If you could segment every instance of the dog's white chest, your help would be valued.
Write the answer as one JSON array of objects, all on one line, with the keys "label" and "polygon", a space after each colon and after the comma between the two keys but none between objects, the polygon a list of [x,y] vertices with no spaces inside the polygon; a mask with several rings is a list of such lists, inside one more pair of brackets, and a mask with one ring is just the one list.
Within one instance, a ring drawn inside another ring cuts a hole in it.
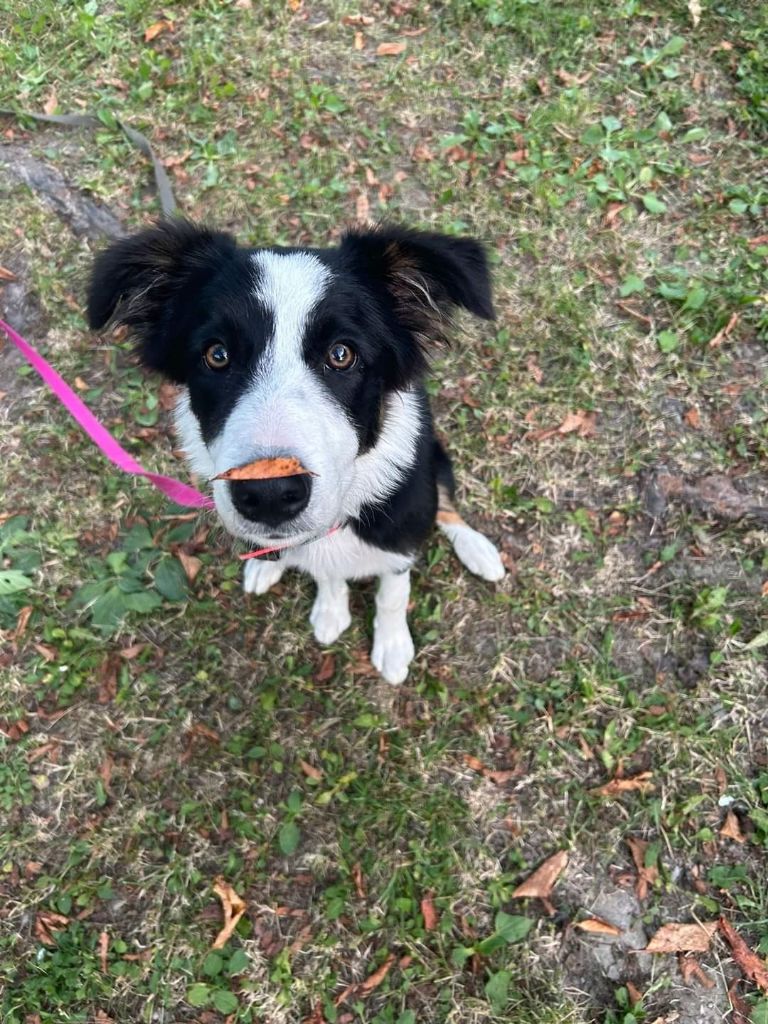
[{"label": "dog's white chest", "polygon": [[387,552],[364,542],[347,526],[333,534],[293,550],[288,550],[281,556],[281,562],[287,567],[297,568],[317,578],[356,579],[390,573],[404,572],[414,563],[414,556]]}]

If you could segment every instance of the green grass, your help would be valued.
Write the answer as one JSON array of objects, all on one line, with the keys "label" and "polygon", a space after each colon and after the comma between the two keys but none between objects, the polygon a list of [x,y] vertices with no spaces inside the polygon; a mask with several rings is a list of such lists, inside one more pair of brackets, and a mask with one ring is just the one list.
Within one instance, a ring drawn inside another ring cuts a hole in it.
[{"label": "green grass", "polygon": [[[478,0],[355,6],[349,3],[56,3],[46,0],[0,13],[1,108],[96,111],[104,126],[92,135],[3,120],[4,141],[60,169],[74,186],[135,227],[158,212],[148,167],[115,126],[116,115],[147,133],[167,163],[182,210],[255,242],[326,244],[357,211],[484,237],[493,260],[499,322],[483,329],[464,322],[451,352],[438,356],[431,390],[441,431],[455,457],[466,514],[502,544],[514,571],[496,590],[463,574],[436,537],[416,572],[411,620],[418,654],[408,684],[394,692],[370,674],[371,585],[354,587],[352,629],[327,655],[309,639],[309,583],[290,576],[266,598],[244,598],[230,542],[210,519],[179,516],[146,486],[113,473],[6,346],[0,352],[2,439],[0,545],[0,1005],[7,1024],[127,1021],[424,1024],[494,1021],[621,1024],[724,1019],[736,968],[719,939],[700,960],[715,989],[683,982],[673,955],[649,960],[634,953],[660,924],[729,915],[752,947],[768,951],[765,605],[765,519],[723,519],[708,501],[658,500],[659,470],[691,485],[723,473],[757,506],[768,506],[766,385],[766,16],[763,4],[705,1],[697,28],[686,3]],[[127,340],[89,338],[82,320],[83,285],[96,243],[76,234],[11,172],[0,181],[3,260],[32,304],[27,332],[143,464],[175,474],[166,393],[136,368]],[[554,912],[512,893],[542,860],[565,847],[571,859],[551,897]],[[222,920],[213,885],[222,875],[249,904],[225,949],[210,950]],[[627,838],[643,838],[658,876],[640,905]],[[594,792],[613,778],[651,771],[654,790],[608,799]],[[571,928],[585,916],[606,916],[624,931],[609,943]],[[745,843],[720,836],[727,809],[735,810]],[[578,409],[585,429],[548,434]],[[767,1004],[748,984],[741,989],[761,1021]],[[379,985],[341,994],[389,963]],[[404,41],[400,56],[376,56],[379,43]],[[182,571],[179,553],[200,560],[193,582]],[[146,43],[145,29],[164,18],[173,24]],[[423,900],[437,912],[428,929]]]}]

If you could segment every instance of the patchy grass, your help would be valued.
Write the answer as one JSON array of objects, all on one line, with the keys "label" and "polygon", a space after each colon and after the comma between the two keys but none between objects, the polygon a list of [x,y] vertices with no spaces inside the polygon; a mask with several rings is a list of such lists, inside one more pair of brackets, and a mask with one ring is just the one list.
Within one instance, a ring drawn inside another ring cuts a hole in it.
[{"label": "patchy grass", "polygon": [[[462,574],[436,537],[416,573],[412,624],[419,654],[407,686],[393,692],[369,674],[370,586],[356,587],[353,629],[327,654],[308,641],[308,585],[291,577],[262,600],[243,597],[229,542],[210,519],[177,515],[153,492],[111,472],[6,345],[0,352],[3,511],[0,520],[0,744],[0,976],[7,1024],[90,1021],[377,1022],[694,1022],[726,1019],[736,967],[720,939],[700,959],[708,983],[683,979],[674,956],[637,955],[659,924],[727,915],[762,956],[767,950],[768,769],[765,640],[768,419],[766,415],[766,14],[763,4],[705,3],[696,28],[686,3],[449,0],[431,5],[322,3],[58,3],[12,4],[0,46],[2,107],[97,111],[105,127],[91,136],[4,120],[0,214],[7,317],[33,338],[144,463],[174,472],[167,418],[171,395],[137,371],[126,342],[112,337],[96,347],[82,325],[82,282],[99,234],[19,173],[29,159],[62,171],[77,203],[97,202],[133,227],[157,211],[146,165],[113,125],[116,114],[149,133],[169,168],[184,212],[235,230],[244,241],[325,242],[359,213],[481,234],[493,253],[500,320],[489,330],[466,325],[451,353],[437,359],[432,393],[469,513],[503,544],[513,572],[496,591]],[[571,859],[546,906],[511,895],[537,864],[563,847]],[[212,886],[222,875],[250,906],[224,950],[210,950],[222,920]],[[606,939],[571,927],[590,915],[608,919],[622,934]],[[595,791],[646,771],[648,785],[611,799]],[[643,839],[648,893],[640,894],[628,839]],[[755,1022],[766,1019],[766,1000],[742,983]],[[743,843],[720,834],[730,810]],[[377,56],[383,42],[404,42],[400,55]]]}]

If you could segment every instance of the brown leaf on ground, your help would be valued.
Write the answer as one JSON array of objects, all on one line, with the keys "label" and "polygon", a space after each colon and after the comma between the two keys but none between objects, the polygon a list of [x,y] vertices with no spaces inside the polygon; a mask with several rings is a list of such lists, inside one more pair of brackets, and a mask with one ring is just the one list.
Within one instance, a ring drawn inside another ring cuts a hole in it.
[{"label": "brown leaf on ground", "polygon": [[52,115],[56,110],[58,106],[58,97],[55,89],[51,89],[49,94],[43,105],[43,110],[46,115]]},{"label": "brown leaf on ground", "polygon": [[173,29],[173,23],[165,18],[161,20],[157,21],[146,28],[144,32],[144,41],[149,42],[151,41],[161,34]]},{"label": "brown leaf on ground", "polygon": [[360,862],[358,861],[353,866],[352,871],[352,875],[357,895],[360,899],[364,899],[366,896],[366,891]]},{"label": "brown leaf on ground", "polygon": [[70,919],[63,915],[49,911],[40,911],[36,917],[34,927],[34,934],[44,945],[55,945],[54,933],[62,930],[67,927]]},{"label": "brown leaf on ground", "polygon": [[336,669],[335,655],[331,652],[326,652],[322,657],[319,669],[314,676],[315,681],[321,683],[328,682],[334,676]]},{"label": "brown leaf on ground", "polygon": [[644,793],[654,792],[656,787],[654,783],[650,781],[653,775],[649,770],[632,777],[613,779],[608,783],[591,791],[594,795],[609,797],[615,797],[627,792],[638,791]]},{"label": "brown leaf on ground", "polygon": [[679,923],[675,922],[664,925],[656,932],[643,952],[654,953],[705,952],[709,949],[711,940],[718,927],[718,921],[709,922]]},{"label": "brown leaf on ground", "polygon": [[733,1012],[731,1024],[750,1024],[751,1014],[751,1007],[741,996],[738,991],[741,980],[737,978],[731,984],[728,990],[728,996]]},{"label": "brown leaf on ground", "polygon": [[581,86],[586,83],[592,76],[593,72],[589,71],[579,76],[573,74],[562,69],[556,69],[555,76],[567,87]]},{"label": "brown leaf on ground", "polygon": [[738,323],[741,317],[740,313],[734,312],[729,319],[725,326],[717,332],[709,342],[709,347],[714,348],[719,347],[731,333]]},{"label": "brown leaf on ground", "polygon": [[108,974],[109,970],[108,959],[109,937],[108,932],[105,930],[99,934],[99,959],[102,973]]},{"label": "brown leaf on ground", "polygon": [[364,46],[364,34],[358,30],[354,35],[354,48],[357,52],[363,50]]},{"label": "brown leaf on ground", "polygon": [[688,408],[684,414],[683,419],[688,425],[694,429],[698,429],[701,424],[701,419],[699,411],[697,408],[692,406]]},{"label": "brown leaf on ground", "polygon": [[94,1024],[115,1024],[114,1019],[110,1017],[102,1010],[97,1010],[94,1017]]},{"label": "brown leaf on ground", "polygon": [[300,760],[299,765],[306,776],[317,781],[321,780],[323,777],[323,772],[319,769],[304,760]]},{"label": "brown leaf on ground", "polygon": [[734,959],[744,975],[764,992],[768,993],[768,968],[765,963],[746,943],[726,918],[722,917],[719,920],[719,929],[731,948]]},{"label": "brown leaf on ground", "polygon": [[516,776],[517,772],[513,769],[499,770],[491,769],[484,765],[483,762],[473,755],[464,754],[464,762],[469,768],[498,785],[500,785]]},{"label": "brown leaf on ground", "polygon": [[395,56],[404,52],[406,48],[406,43],[402,42],[386,42],[379,44],[376,50],[377,56]]},{"label": "brown leaf on ground", "polygon": [[426,932],[427,931],[435,931],[439,922],[439,916],[435,907],[434,902],[433,893],[429,892],[426,896],[422,898],[420,906]]},{"label": "brown leaf on ground", "polygon": [[643,999],[643,995],[635,985],[631,981],[627,981],[625,987],[626,987],[630,1002],[630,1007],[633,1009],[641,1004]]},{"label": "brown leaf on ground", "polygon": [[220,875],[214,882],[213,890],[221,901],[224,919],[224,923],[211,948],[216,949],[222,948],[230,938],[247,907],[246,903]]},{"label": "brown leaf on ground", "polygon": [[17,277],[13,272],[6,268],[0,265],[0,280],[12,282],[17,280]]},{"label": "brown leaf on ground", "polygon": [[551,894],[557,880],[567,865],[569,856],[566,850],[560,850],[543,862],[538,869],[514,890],[512,894],[512,898],[532,898],[547,899]]},{"label": "brown leaf on ground", "polygon": [[635,890],[639,902],[646,900],[649,888],[653,886],[658,878],[658,869],[655,865],[651,866],[645,866],[645,853],[649,845],[647,841],[631,836],[626,838],[638,875]]},{"label": "brown leaf on ground", "polygon": [[680,953],[678,956],[678,964],[683,981],[687,984],[691,984],[694,979],[699,981],[705,988],[710,989],[714,987],[715,983],[702,969],[697,959],[693,955]]},{"label": "brown leaf on ground", "polygon": [[177,556],[184,570],[186,576],[189,582],[193,583],[202,566],[202,561],[198,558],[187,553],[182,550],[178,550]]},{"label": "brown leaf on ground", "polygon": [[349,986],[335,999],[335,1006],[339,1006],[348,999],[351,995],[367,995],[381,985],[395,962],[396,958],[394,954],[390,954],[381,966],[363,981]]},{"label": "brown leaf on ground", "polygon": [[599,934],[617,936],[622,934],[622,930],[615,926],[599,918],[594,917],[579,921],[574,923],[574,927],[590,934]]},{"label": "brown leaf on ground", "polygon": [[370,203],[367,194],[364,192],[360,192],[357,197],[355,204],[355,211],[356,219],[362,223],[367,223],[370,218]]},{"label": "brown leaf on ground", "polygon": [[99,672],[99,684],[97,697],[98,703],[103,705],[111,702],[115,697],[117,693],[117,680],[119,664],[119,658],[113,654],[109,654],[100,667]]},{"label": "brown leaf on ground", "polygon": [[343,25],[360,26],[369,26],[374,24],[375,19],[371,16],[359,14],[352,15],[346,15],[341,18]]},{"label": "brown leaf on ground", "polygon": [[721,836],[731,839],[738,843],[743,843],[747,840],[741,830],[738,817],[730,808],[727,813],[725,821],[719,832]]},{"label": "brown leaf on ground", "polygon": [[145,643],[137,643],[124,648],[120,652],[120,657],[126,660],[132,660],[138,656],[147,646]]},{"label": "brown leaf on ground", "polygon": [[544,378],[543,372],[538,364],[535,356],[530,356],[526,365],[529,373],[537,385],[541,385]]},{"label": "brown leaf on ground", "polygon": [[216,480],[262,480],[287,477],[298,475],[316,475],[305,469],[296,457],[282,457],[260,459],[239,467],[234,467],[212,478]]},{"label": "brown leaf on ground", "polygon": [[595,433],[596,413],[578,409],[573,412],[568,412],[560,425],[556,427],[533,431],[526,435],[526,439],[539,442],[557,436],[565,436],[576,432],[582,438],[591,436]]}]

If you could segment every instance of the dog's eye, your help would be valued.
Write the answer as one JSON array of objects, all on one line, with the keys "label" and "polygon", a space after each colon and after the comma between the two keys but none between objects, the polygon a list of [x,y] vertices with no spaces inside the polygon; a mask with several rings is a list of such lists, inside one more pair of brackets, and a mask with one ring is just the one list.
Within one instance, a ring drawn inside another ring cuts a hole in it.
[{"label": "dog's eye", "polygon": [[229,354],[225,345],[220,342],[213,343],[205,350],[203,358],[207,366],[213,370],[220,370],[227,367],[230,361]]},{"label": "dog's eye", "polygon": [[346,370],[351,368],[357,361],[357,356],[354,350],[349,346],[343,343],[336,343],[329,349],[325,360],[326,366],[336,370]]}]

